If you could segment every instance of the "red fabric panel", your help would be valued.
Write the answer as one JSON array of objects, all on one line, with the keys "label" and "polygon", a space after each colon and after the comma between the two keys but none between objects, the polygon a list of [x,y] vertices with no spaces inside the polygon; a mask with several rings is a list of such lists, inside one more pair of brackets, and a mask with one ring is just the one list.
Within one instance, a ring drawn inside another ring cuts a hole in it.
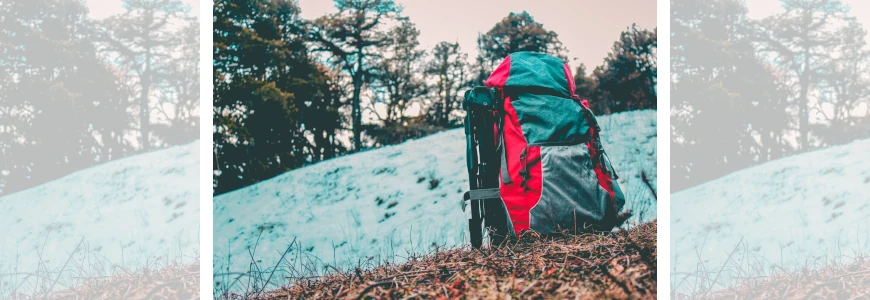
[{"label": "red fabric panel", "polygon": [[[607,191],[610,195],[611,203],[608,204],[615,206],[615,197],[612,180],[609,173],[603,172],[605,171],[601,169],[601,165],[596,163],[594,166],[594,170],[597,176],[600,186]],[[589,150],[590,155],[593,159],[593,161],[597,161],[598,155],[596,150],[591,141],[586,143]],[[588,109],[589,105],[587,99],[581,100],[581,104]],[[590,136],[594,137],[596,133],[594,128],[590,128]]]},{"label": "red fabric panel", "polygon": [[504,107],[505,111],[504,126],[508,173],[513,183],[505,185],[500,179],[500,192],[509,214],[515,230],[518,235],[530,228],[529,221],[530,217],[529,212],[540,200],[542,184],[542,171],[540,161],[540,149],[536,147],[529,148],[526,154],[528,162],[535,162],[528,167],[532,178],[527,180],[525,186],[521,186],[522,180],[520,172],[523,167],[520,161],[520,155],[528,145],[525,139],[515,110],[511,103],[510,98],[506,98]]},{"label": "red fabric panel", "polygon": [[563,66],[568,82],[569,88],[569,93],[571,94],[572,98],[576,95],[576,84],[574,81],[572,73],[567,63],[566,62]]},{"label": "red fabric panel", "polygon": [[504,87],[505,84],[510,74],[510,70],[511,60],[510,56],[507,56],[499,66],[492,72],[490,76],[485,83],[486,86],[491,88],[496,87]]}]

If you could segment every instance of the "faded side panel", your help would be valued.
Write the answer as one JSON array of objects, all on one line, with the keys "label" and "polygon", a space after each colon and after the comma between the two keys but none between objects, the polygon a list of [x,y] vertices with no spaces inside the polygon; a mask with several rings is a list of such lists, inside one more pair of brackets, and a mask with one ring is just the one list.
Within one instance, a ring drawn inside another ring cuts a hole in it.
[{"label": "faded side panel", "polygon": [[609,193],[599,185],[587,147],[583,144],[570,146],[551,146],[541,147],[541,159],[543,179],[542,194],[539,203],[530,211],[530,218],[531,228],[538,232],[545,233],[551,233],[556,231],[560,228],[572,228],[576,225],[581,227],[584,222],[600,222],[604,217]]}]

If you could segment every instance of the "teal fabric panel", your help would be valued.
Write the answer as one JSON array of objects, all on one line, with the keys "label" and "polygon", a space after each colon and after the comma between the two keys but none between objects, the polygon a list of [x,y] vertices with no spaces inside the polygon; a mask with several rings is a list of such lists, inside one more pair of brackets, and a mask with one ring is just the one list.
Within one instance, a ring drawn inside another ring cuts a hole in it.
[{"label": "teal fabric panel", "polygon": [[520,94],[510,101],[515,110],[524,135],[528,144],[574,144],[588,141],[588,132],[590,127],[583,116],[581,105],[570,99],[551,95],[531,94]]},{"label": "teal fabric panel", "polygon": [[558,58],[544,53],[528,52],[517,52],[510,55],[511,63],[509,76],[505,84],[505,88],[510,88],[520,92],[529,92],[558,95],[567,98],[571,97],[568,80],[564,67],[564,62]]}]

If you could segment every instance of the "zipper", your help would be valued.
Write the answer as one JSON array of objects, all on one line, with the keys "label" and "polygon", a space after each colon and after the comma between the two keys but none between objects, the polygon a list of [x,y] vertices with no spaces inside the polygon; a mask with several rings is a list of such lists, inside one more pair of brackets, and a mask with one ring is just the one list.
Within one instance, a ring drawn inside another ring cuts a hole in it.
[{"label": "zipper", "polygon": [[524,148],[520,154],[520,164],[522,168],[520,172],[521,182],[521,187],[526,187],[527,180],[531,179],[531,176],[529,168],[530,165],[538,162],[541,159],[539,158],[534,161],[528,161],[528,153],[529,149],[533,147],[550,146],[572,146],[579,145],[587,143],[585,142],[570,141],[572,142],[540,142],[529,144]]},{"label": "zipper", "polygon": [[527,155],[527,150],[532,146],[526,146],[522,151],[520,155],[520,163],[522,167],[521,172],[520,170],[521,183],[521,187],[525,187],[527,181],[531,176],[530,177],[530,172],[528,170],[526,155]]},{"label": "zipper", "polygon": [[[528,144],[522,151],[520,155],[520,163],[522,167],[520,172],[521,182],[521,186],[525,187],[526,183],[531,177],[529,169],[529,165],[538,162],[536,161],[529,162],[527,157],[528,151],[531,147],[552,146],[574,146],[588,143],[586,142],[539,142],[537,143]],[[602,170],[603,171],[611,175],[613,180],[617,180],[619,178],[614,168],[612,168],[609,157],[601,146],[600,142],[593,142],[593,147],[596,148],[597,162]]]},{"label": "zipper", "polygon": [[571,146],[583,144],[587,143],[587,141],[573,141],[569,142],[540,142],[529,144],[528,144],[527,148],[534,146]]},{"label": "zipper", "polygon": [[522,151],[520,155],[520,163],[521,167],[520,176],[522,180],[521,183],[521,187],[525,187],[527,182],[531,177],[529,169],[529,165],[536,163],[541,159],[539,158],[530,162],[528,159],[528,150],[532,147],[539,147],[540,145],[533,144],[531,145],[527,145]]}]

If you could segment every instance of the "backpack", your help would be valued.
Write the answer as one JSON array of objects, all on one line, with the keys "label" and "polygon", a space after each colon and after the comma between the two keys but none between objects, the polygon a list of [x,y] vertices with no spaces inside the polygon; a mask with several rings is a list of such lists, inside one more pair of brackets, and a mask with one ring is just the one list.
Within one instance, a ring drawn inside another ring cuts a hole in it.
[{"label": "backpack", "polygon": [[574,92],[575,86],[569,66],[559,58],[541,53],[517,52],[509,55],[492,73],[485,83],[486,87],[475,87],[465,93],[463,106],[466,111],[465,130],[467,141],[467,165],[469,174],[470,190],[464,195],[463,208],[468,216],[472,244],[476,249],[481,246],[483,233],[487,231],[491,243],[496,244],[509,237],[514,237],[529,229],[542,234],[549,234],[572,228],[584,230],[611,230],[618,225],[617,215],[625,203],[625,197],[616,181],[618,177],[603,148],[599,135],[601,130],[586,100],[581,100]]}]

